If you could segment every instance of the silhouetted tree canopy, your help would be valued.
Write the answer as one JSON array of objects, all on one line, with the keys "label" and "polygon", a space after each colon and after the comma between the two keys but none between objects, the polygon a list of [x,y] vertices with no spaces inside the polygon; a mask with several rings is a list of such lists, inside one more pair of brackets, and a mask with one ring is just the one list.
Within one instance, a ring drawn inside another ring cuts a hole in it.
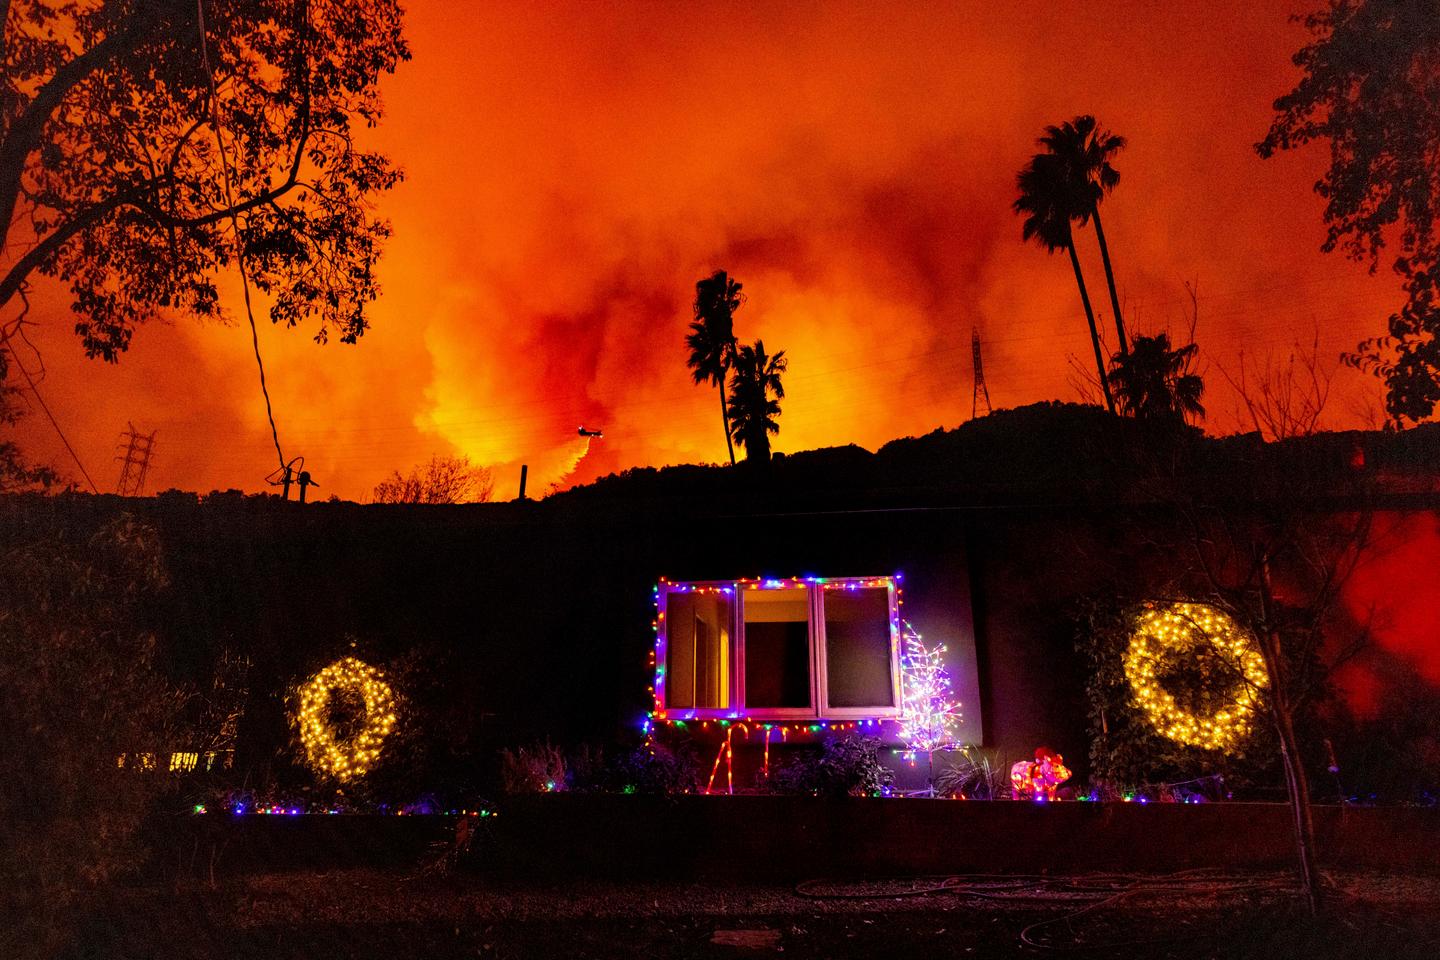
[{"label": "silhouetted tree canopy", "polygon": [[135,836],[167,781],[118,764],[119,757],[146,758],[151,765],[168,761],[183,697],[162,672],[153,623],[159,597],[169,581],[156,530],[124,513],[94,529],[64,522],[46,507],[0,541],[0,565],[5,571],[0,596],[0,729],[6,730],[0,761],[0,911],[8,920],[0,926],[0,956],[52,955],[36,945],[58,933],[54,922],[95,884],[135,867],[140,857]]},{"label": "silhouetted tree canopy", "polygon": [[1114,412],[1114,403],[1107,376],[1094,313],[1074,243],[1071,222],[1079,217],[1075,184],[1066,161],[1052,152],[1035,154],[1017,176],[1018,196],[1012,206],[1015,213],[1023,217],[1022,240],[1033,240],[1051,254],[1062,249],[1068,253],[1089,327],[1098,377],[1109,410]]},{"label": "silhouetted tree canopy", "polygon": [[377,80],[409,56],[395,0],[199,0],[98,0],[88,3],[2,3],[4,80],[0,82],[0,223],[5,231],[0,307],[10,304],[36,274],[63,280],[72,295],[76,330],[88,354],[113,361],[127,348],[135,326],[163,310],[220,317],[218,279],[239,255],[253,285],[271,297],[270,320],[290,326],[315,319],[319,342],[334,332],[351,343],[368,327],[364,307],[378,295],[373,268],[390,227],[373,215],[372,202],[401,176],[385,157],[356,147],[354,126],[373,126],[382,115]]},{"label": "silhouetted tree canopy", "polygon": [[[18,447],[12,440],[0,439],[0,494],[20,491],[35,488],[48,488],[58,481],[57,475],[49,468],[30,464],[23,457]],[[0,429],[11,427],[24,415],[16,401],[19,391],[7,381],[10,359],[6,349],[0,348]]]},{"label": "silhouetted tree canopy", "polygon": [[712,383],[719,388],[722,417],[730,460],[733,466],[735,458],[728,425],[730,421],[725,392],[725,382],[735,355],[736,341],[733,325],[734,312],[743,304],[742,284],[729,277],[724,269],[697,282],[693,321],[685,341],[689,352],[687,363],[695,384]]},{"label": "silhouetted tree canopy", "polygon": [[730,429],[734,440],[745,448],[747,462],[765,463],[770,459],[769,434],[779,434],[779,425],[775,418],[782,412],[778,400],[785,398],[781,378],[788,365],[783,349],[771,357],[767,354],[762,340],[757,339],[754,345],[740,346],[734,357],[731,384],[732,399],[730,415]]},{"label": "silhouetted tree canopy", "polygon": [[1292,58],[1304,74],[1294,89],[1274,102],[1277,114],[1266,137],[1256,147],[1263,157],[1321,139],[1330,144],[1330,165],[1315,188],[1326,201],[1327,251],[1338,249],[1375,267],[1387,242],[1396,248],[1395,269],[1404,280],[1407,304],[1388,318],[1388,335],[1363,342],[1347,362],[1380,375],[1387,384],[1387,409],[1393,418],[1419,420],[1431,415],[1440,397],[1440,307],[1436,301],[1440,277],[1440,250],[1434,223],[1440,203],[1440,3],[1435,0],[1331,0],[1327,8],[1302,19],[1314,38]]},{"label": "silhouetted tree canopy", "polygon": [[1093,220],[1101,253],[1121,354],[1127,352],[1128,346],[1109,251],[1100,216],[1099,204],[1119,184],[1120,176],[1110,161],[1126,144],[1125,138],[1100,128],[1095,116],[1082,115],[1056,126],[1049,126],[1039,141],[1059,162],[1063,173],[1061,182],[1067,196],[1071,219],[1082,226]]},{"label": "silhouetted tree canopy", "polygon": [[374,487],[373,500],[377,503],[449,504],[472,502],[488,502],[493,495],[494,483],[492,474],[488,469],[474,465],[464,456],[434,456],[428,463],[416,466],[406,476],[397,471]]},{"label": "silhouetted tree canopy", "polygon": [[1167,333],[1160,333],[1153,336],[1136,336],[1128,354],[1118,353],[1112,358],[1111,378],[1121,412],[1143,419],[1185,422],[1192,418],[1204,418],[1205,412],[1201,400],[1204,390],[1203,378],[1190,370],[1199,347],[1193,343],[1173,348]]}]

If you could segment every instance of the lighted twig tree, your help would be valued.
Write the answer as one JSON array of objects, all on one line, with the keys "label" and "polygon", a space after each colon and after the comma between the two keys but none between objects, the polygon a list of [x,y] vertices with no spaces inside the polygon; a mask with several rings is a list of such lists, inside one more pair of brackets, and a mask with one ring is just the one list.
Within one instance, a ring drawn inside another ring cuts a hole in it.
[{"label": "lighted twig tree", "polygon": [[929,773],[928,790],[934,791],[934,752],[954,746],[954,726],[961,717],[960,704],[954,700],[951,678],[944,664],[945,645],[928,645],[909,623],[902,623],[901,673],[902,677],[902,709],[900,738],[906,746],[905,757],[912,760],[921,755],[925,756]]}]

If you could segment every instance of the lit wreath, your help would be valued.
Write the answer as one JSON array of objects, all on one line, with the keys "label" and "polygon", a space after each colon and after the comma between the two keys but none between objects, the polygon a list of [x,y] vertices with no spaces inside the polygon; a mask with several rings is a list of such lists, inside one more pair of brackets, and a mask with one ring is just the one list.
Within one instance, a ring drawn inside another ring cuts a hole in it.
[{"label": "lit wreath", "polygon": [[[1204,604],[1172,603],[1146,610],[1139,615],[1122,664],[1136,704],[1160,734],[1180,744],[1211,750],[1230,750],[1248,735],[1262,690],[1269,682],[1264,661],[1251,636],[1222,611]],[[1206,716],[1184,709],[1156,678],[1156,669],[1163,656],[1202,652],[1213,652],[1234,668],[1237,675],[1230,700]]]},{"label": "lit wreath", "polygon": [[[364,776],[378,760],[383,742],[396,724],[394,693],[377,669],[353,657],[345,657],[321,670],[299,687],[297,707],[293,719],[310,766],[319,773],[343,782]],[[331,723],[330,704],[335,692],[350,692],[363,701],[364,713],[360,729],[347,739],[339,740]]]}]

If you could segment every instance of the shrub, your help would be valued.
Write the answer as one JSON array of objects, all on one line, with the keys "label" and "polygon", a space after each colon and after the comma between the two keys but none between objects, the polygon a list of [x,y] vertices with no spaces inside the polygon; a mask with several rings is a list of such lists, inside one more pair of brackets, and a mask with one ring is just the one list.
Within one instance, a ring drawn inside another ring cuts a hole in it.
[{"label": "shrub", "polygon": [[586,744],[570,754],[567,760],[568,784],[571,791],[655,795],[668,795],[698,792],[700,769],[689,736],[654,738],[647,743],[631,743],[608,755],[601,747]]},{"label": "shrub", "polygon": [[182,699],[155,665],[156,640],[145,621],[149,599],[166,584],[157,536],[149,527],[124,514],[95,531],[78,531],[42,518],[20,526],[0,553],[0,715],[4,744],[0,755],[0,914],[24,919],[0,925],[0,955],[42,954],[59,943],[62,917],[84,907],[86,891],[137,865],[142,853],[136,834],[166,784],[167,749]]},{"label": "shrub", "polygon": [[611,767],[611,789],[618,792],[651,795],[668,795],[699,792],[700,784],[700,768],[688,743],[672,744],[655,743],[650,746],[639,746],[622,755]]},{"label": "shrub", "polygon": [[501,783],[503,792],[510,795],[532,793],[557,792],[568,789],[566,762],[562,751],[548,740],[512,750],[501,749]]},{"label": "shrub", "polygon": [[997,800],[1010,796],[1009,765],[997,754],[988,754],[982,750],[972,747],[956,751],[937,754],[937,771],[934,782],[934,794],[938,797],[959,797],[978,800]]},{"label": "shrub", "polygon": [[834,797],[845,796],[877,796],[885,793],[893,781],[893,772],[880,762],[878,754],[880,746],[879,738],[852,735],[826,738],[820,745],[818,751],[808,751],[791,759],[772,773],[768,785],[774,792]]}]

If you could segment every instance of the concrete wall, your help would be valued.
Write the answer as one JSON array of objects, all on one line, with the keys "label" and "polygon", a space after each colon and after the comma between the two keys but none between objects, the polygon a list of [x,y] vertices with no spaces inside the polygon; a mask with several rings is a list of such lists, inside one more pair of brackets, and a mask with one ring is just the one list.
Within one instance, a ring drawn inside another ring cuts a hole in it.
[{"label": "concrete wall", "polygon": [[[801,879],[1012,872],[1174,871],[1205,867],[1228,869],[1286,869],[1294,863],[1288,807],[1276,804],[1061,804],[740,796],[659,798],[587,795],[547,795],[512,799],[482,825],[470,865],[485,872],[514,877],[716,878],[793,882]],[[227,876],[241,873],[417,863],[438,856],[453,833],[453,817],[245,816],[218,814],[170,820],[153,828],[154,873]],[[1432,846],[1440,830],[1440,811],[1433,809],[1316,807],[1321,864],[1388,871],[1440,871]]]},{"label": "concrete wall", "polygon": [[[555,871],[603,876],[719,877],[792,881],[808,878],[1002,872],[1173,871],[1197,868],[1272,869],[1292,867],[1294,857],[1289,808],[1279,804],[1112,804],[808,798],[762,796],[653,798],[548,795],[511,800],[496,826],[494,853],[485,859],[496,871],[537,875]],[[1321,864],[1357,869],[1436,871],[1433,840],[1440,832],[1440,811],[1432,809],[1315,807]]]}]

